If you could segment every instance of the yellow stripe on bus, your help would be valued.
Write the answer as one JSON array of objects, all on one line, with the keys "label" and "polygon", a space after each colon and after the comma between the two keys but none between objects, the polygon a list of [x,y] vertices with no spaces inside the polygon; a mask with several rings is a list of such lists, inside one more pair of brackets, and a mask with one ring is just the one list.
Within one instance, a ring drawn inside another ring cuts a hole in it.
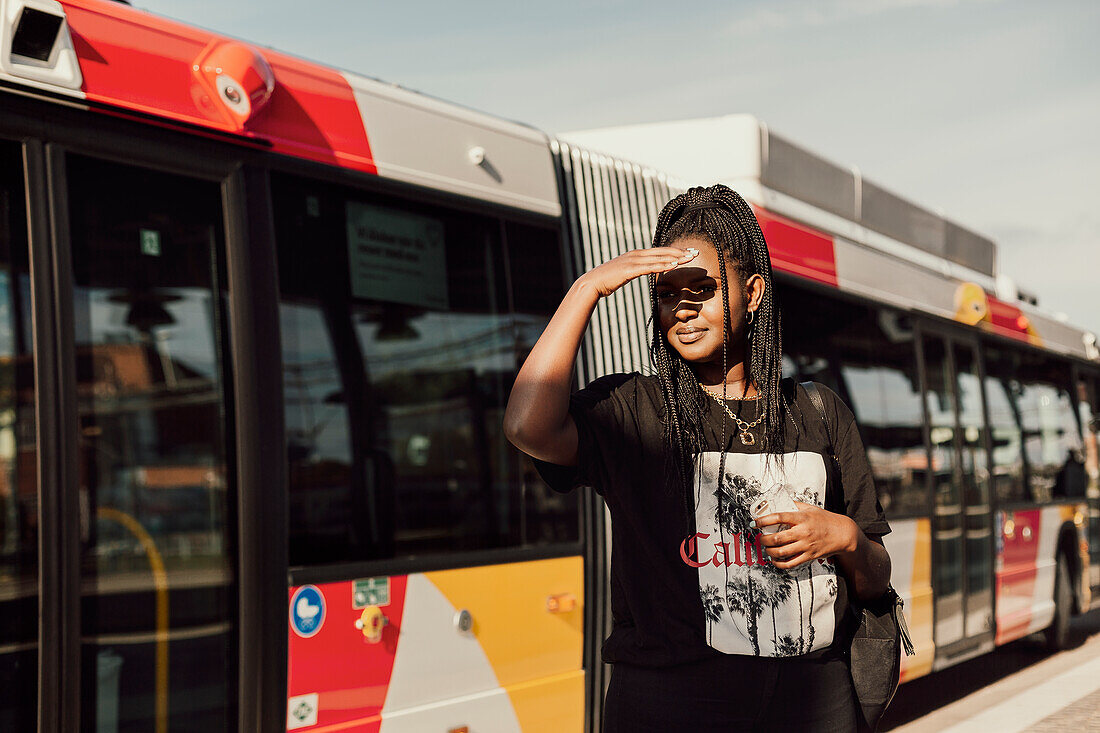
[{"label": "yellow stripe on bus", "polygon": [[931,584],[931,521],[927,517],[917,520],[913,554],[911,583],[909,588],[910,600],[908,619],[910,633],[915,649],[915,654],[904,661],[903,680],[909,680],[928,674],[932,669],[935,653],[933,634],[933,598]]},{"label": "yellow stripe on bus", "polygon": [[584,715],[584,675],[582,665],[584,608],[583,557],[573,556],[527,562],[465,568],[424,573],[455,608],[468,610],[473,618],[472,630],[490,663],[500,686],[507,691],[524,732],[582,730]]}]

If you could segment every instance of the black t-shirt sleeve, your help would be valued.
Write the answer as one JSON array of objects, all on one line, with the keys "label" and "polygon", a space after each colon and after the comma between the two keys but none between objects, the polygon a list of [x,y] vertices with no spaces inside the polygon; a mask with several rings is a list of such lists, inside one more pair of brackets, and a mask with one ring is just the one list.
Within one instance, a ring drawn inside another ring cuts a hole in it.
[{"label": "black t-shirt sleeve", "polygon": [[565,493],[579,486],[591,486],[602,496],[614,482],[614,475],[621,461],[624,446],[631,440],[636,424],[631,408],[636,399],[638,373],[620,374],[602,376],[571,396],[569,411],[576,426],[578,437],[578,464],[574,466],[562,466],[533,458],[536,469],[552,490]]},{"label": "black t-shirt sleeve", "polygon": [[841,481],[845,513],[868,535],[885,535],[891,531],[877,494],[872,471],[853,412],[834,392],[820,384],[819,389],[826,397],[825,402],[834,436],[834,448],[841,471]]}]

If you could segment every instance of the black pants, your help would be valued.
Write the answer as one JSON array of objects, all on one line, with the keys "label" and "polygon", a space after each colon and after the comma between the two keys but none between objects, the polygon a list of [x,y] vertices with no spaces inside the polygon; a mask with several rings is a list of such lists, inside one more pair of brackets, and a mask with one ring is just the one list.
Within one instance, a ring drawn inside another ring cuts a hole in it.
[{"label": "black pants", "polygon": [[614,665],[605,701],[602,732],[607,733],[675,732],[714,733],[733,731],[797,731],[839,733],[856,730],[856,703],[847,661],[841,656],[828,655],[811,658],[762,658],[727,655],[671,668],[653,669],[623,664]]}]

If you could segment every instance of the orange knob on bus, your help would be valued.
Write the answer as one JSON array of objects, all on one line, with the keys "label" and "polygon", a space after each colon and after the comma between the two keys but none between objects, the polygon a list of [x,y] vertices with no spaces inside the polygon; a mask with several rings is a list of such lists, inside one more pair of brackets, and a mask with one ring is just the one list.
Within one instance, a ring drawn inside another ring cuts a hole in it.
[{"label": "orange knob on bus", "polygon": [[576,597],[571,593],[563,593],[548,596],[546,604],[547,611],[551,613],[562,613],[574,610],[576,603]]},{"label": "orange knob on bus", "polygon": [[362,631],[364,638],[371,643],[376,643],[381,640],[383,628],[388,625],[389,621],[378,606],[370,606],[364,609],[359,619],[356,620],[355,626]]}]

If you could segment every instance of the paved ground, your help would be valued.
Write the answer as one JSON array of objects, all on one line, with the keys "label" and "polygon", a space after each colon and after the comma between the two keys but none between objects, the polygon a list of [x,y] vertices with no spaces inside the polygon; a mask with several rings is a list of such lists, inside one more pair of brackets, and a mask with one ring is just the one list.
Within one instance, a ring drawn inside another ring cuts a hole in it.
[{"label": "paved ground", "polygon": [[985,733],[992,730],[998,733],[1064,731],[1100,733],[1100,607],[1074,620],[1072,625],[1074,642],[1070,649],[1057,655],[1047,655],[1036,640],[1022,640],[1006,646],[993,653],[903,685],[880,728],[898,733]]}]

